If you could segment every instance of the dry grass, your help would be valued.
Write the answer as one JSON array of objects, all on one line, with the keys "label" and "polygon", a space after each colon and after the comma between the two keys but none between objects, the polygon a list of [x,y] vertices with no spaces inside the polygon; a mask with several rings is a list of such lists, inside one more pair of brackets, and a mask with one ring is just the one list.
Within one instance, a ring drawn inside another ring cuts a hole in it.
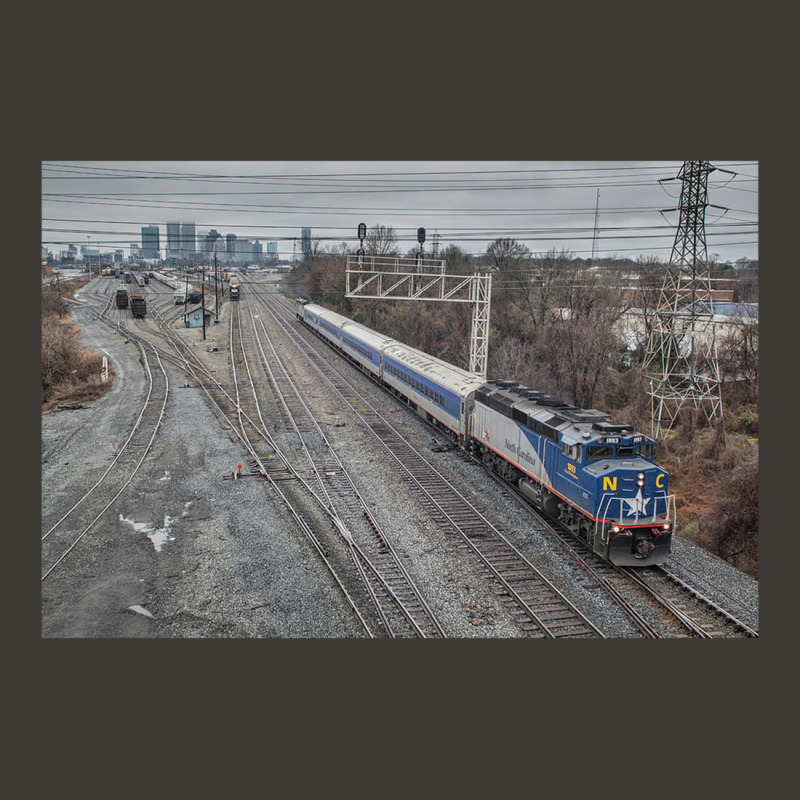
[{"label": "dry grass", "polygon": [[89,401],[104,396],[110,389],[113,382],[113,371],[109,367],[109,380],[106,384],[101,381],[102,357],[79,346],[80,330],[65,313],[64,298],[70,296],[87,281],[76,281],[59,293],[50,286],[43,290],[42,305],[41,367],[42,377],[42,412],[47,411],[61,404]]}]

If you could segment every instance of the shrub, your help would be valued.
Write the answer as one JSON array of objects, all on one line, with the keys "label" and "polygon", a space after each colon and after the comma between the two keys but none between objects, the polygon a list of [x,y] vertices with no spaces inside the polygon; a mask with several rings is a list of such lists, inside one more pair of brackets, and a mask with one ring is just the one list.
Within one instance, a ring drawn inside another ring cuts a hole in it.
[{"label": "shrub", "polygon": [[759,548],[758,538],[759,534],[759,483],[758,460],[757,455],[740,461],[734,469],[722,475],[717,482],[719,500],[700,520],[700,544],[754,577],[758,578]]}]

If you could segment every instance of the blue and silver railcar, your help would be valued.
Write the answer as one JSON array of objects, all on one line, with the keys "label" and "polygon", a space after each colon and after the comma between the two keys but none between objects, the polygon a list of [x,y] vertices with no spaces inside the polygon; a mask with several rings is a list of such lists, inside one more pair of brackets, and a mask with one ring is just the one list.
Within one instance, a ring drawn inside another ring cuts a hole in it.
[{"label": "blue and silver railcar", "polygon": [[468,435],[468,427],[475,391],[485,383],[479,375],[461,369],[398,342],[383,347],[383,381],[397,393],[408,399],[417,409],[427,415],[429,421],[434,421],[454,434],[460,443],[464,444]]},{"label": "blue and silver railcar", "polygon": [[395,343],[393,339],[370,329],[356,322],[349,321],[343,324],[341,331],[341,348],[344,353],[377,378],[381,378],[381,362],[383,349],[390,344]]},{"label": "blue and silver railcar", "polygon": [[349,318],[342,315],[319,306],[311,309],[307,306],[307,313],[313,314],[315,318],[316,324],[315,328],[319,334],[333,344],[338,349],[341,345],[342,327],[345,323],[350,322]]},{"label": "blue and silver railcar", "polygon": [[470,448],[477,457],[507,480],[517,485],[524,495],[590,543],[594,551],[614,564],[635,566],[664,563],[670,550],[672,527],[674,523],[674,496],[668,494],[668,473],[654,464],[654,441],[595,409],[580,409],[511,381],[491,381],[476,393],[471,424]]}]

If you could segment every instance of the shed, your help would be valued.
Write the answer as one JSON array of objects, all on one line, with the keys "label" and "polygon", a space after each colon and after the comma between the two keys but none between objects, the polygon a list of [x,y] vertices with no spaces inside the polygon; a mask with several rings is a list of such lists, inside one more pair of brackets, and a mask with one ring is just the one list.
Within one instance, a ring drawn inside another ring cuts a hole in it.
[{"label": "shed", "polygon": [[[191,328],[198,328],[203,327],[203,308],[199,306],[193,309],[186,314],[184,320],[185,326]],[[216,314],[212,309],[205,308],[205,326],[209,327],[216,324]]]}]

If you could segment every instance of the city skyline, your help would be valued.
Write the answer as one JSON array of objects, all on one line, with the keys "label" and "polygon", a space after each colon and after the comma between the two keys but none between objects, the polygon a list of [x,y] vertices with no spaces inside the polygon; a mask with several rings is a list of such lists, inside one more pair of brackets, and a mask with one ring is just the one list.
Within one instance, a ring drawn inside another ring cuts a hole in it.
[{"label": "city skyline", "polygon": [[[167,225],[177,219],[193,220],[197,230],[212,228],[260,243],[276,242],[279,259],[290,259],[301,251],[302,228],[310,228],[321,247],[358,247],[357,225],[392,227],[402,254],[415,246],[417,228],[426,227],[429,247],[436,235],[442,250],[452,243],[477,256],[496,238],[513,238],[535,253],[565,249],[580,257],[669,257],[676,229],[681,184],[676,178],[683,162],[451,162],[447,161],[413,162],[235,162],[42,162],[42,244],[56,253],[91,236],[91,243],[109,252],[136,240],[143,225],[158,225],[171,242]],[[707,250],[724,261],[758,257],[758,161],[711,161],[716,168],[709,182],[709,207],[706,214]]]}]

